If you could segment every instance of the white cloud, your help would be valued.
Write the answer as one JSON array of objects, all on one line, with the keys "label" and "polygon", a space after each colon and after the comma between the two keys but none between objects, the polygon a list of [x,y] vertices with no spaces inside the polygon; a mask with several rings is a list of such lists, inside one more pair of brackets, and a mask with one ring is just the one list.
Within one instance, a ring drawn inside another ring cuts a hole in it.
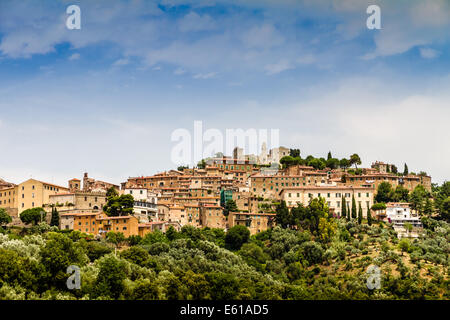
[{"label": "white cloud", "polygon": [[113,66],[117,66],[118,67],[128,65],[130,62],[128,58],[124,58],[116,60],[113,64]]},{"label": "white cloud", "polygon": [[80,57],[81,57],[79,53],[75,53],[71,55],[68,59],[68,60],[72,61],[80,59]]},{"label": "white cloud", "polygon": [[216,72],[211,72],[209,73],[202,73],[196,74],[192,77],[195,79],[208,79],[215,78],[217,74]]},{"label": "white cloud", "polygon": [[421,57],[422,57],[426,59],[432,59],[438,57],[440,53],[439,51],[429,48],[420,48],[420,53]]},{"label": "white cloud", "polygon": [[182,68],[178,68],[172,72],[176,75],[182,75],[186,73],[186,70]]},{"label": "white cloud", "polygon": [[288,60],[283,59],[274,64],[269,64],[265,66],[265,69],[268,75],[272,75],[280,73],[287,70],[295,68],[293,66]]},{"label": "white cloud", "polygon": [[195,12],[191,12],[183,17],[179,22],[179,28],[181,32],[192,32],[210,30],[214,29],[216,27],[213,19],[209,15],[205,15],[201,16]]},{"label": "white cloud", "polygon": [[256,26],[252,28],[246,32],[245,31],[241,37],[243,42],[247,47],[254,48],[260,48],[265,49],[273,47],[282,45],[285,41],[283,35],[279,32],[276,29],[273,25],[267,23],[260,26]]}]

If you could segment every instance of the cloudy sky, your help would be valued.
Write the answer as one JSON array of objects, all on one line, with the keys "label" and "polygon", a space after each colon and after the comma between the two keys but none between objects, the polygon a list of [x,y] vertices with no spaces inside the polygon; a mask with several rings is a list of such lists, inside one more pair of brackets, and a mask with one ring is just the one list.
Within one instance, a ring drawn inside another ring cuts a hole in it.
[{"label": "cloudy sky", "polygon": [[[95,178],[120,183],[130,176],[148,175],[177,166],[171,162],[171,151],[176,144],[170,140],[172,132],[181,127],[193,132],[194,120],[202,120],[204,128],[231,129],[280,129],[280,145],[300,148],[302,155],[326,156],[329,150],[339,159],[357,152],[366,166],[377,160],[394,163],[402,170],[406,161],[411,172],[427,171],[436,183],[450,178],[450,129],[450,2],[446,0],[384,0],[150,0],[146,1],[92,0],[88,1],[0,0],[0,178],[17,183],[30,177],[66,185],[68,178],[79,177],[86,171]],[[366,7],[375,3],[381,7],[381,30],[368,30]],[[73,3],[81,7],[81,30],[68,30],[66,8]]]}]

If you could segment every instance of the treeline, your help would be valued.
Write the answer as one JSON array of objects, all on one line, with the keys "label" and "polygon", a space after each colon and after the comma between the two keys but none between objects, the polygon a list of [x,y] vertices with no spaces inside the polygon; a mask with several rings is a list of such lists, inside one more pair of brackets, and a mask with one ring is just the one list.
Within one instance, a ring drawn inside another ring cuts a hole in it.
[{"label": "treeline", "polygon": [[[448,299],[449,245],[450,228],[447,223],[429,218],[425,223],[428,238],[423,239],[399,241],[391,228],[379,222],[371,226],[354,220],[338,219],[325,215],[324,204],[318,201],[296,213],[296,220],[282,222],[286,224],[250,237],[247,227],[237,226],[226,232],[220,229],[199,229],[185,225],[179,232],[172,228],[165,233],[155,231],[142,238],[135,236],[125,239],[121,233],[109,233],[106,239],[97,241],[90,236],[79,232],[60,231],[43,223],[17,233],[15,229],[8,229],[0,234],[0,299],[7,299]],[[370,291],[367,286],[367,269],[369,265],[378,265],[382,270],[382,288]],[[67,269],[71,265],[80,266],[82,287],[78,290],[69,290],[66,285]]]},{"label": "treeline", "polygon": [[384,204],[390,202],[409,202],[412,209],[425,216],[433,216],[439,219],[443,219],[449,222],[450,220],[450,182],[444,182],[441,186],[434,184],[431,192],[427,190],[421,185],[416,186],[413,191],[409,192],[409,190],[400,185],[394,188],[392,186],[389,182],[383,182],[378,186],[375,198],[376,203],[373,208],[375,211],[377,208],[384,209],[378,204]]},{"label": "treeline", "polygon": [[331,151],[328,153],[327,158],[317,158],[311,155],[309,155],[304,159],[301,158],[299,149],[290,149],[290,155],[284,157],[280,159],[280,164],[285,168],[294,165],[305,165],[314,167],[316,169],[321,170],[325,168],[336,169],[338,168],[347,169],[353,165],[355,165],[355,168],[362,163],[360,158],[358,154],[352,154],[348,159],[346,158],[339,159],[332,157]]}]

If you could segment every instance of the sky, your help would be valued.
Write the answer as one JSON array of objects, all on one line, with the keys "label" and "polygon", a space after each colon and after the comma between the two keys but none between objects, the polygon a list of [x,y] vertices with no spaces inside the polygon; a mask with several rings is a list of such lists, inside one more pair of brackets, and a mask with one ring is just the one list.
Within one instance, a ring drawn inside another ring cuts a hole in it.
[{"label": "sky", "polygon": [[[149,175],[177,167],[170,155],[176,143],[170,139],[175,130],[185,128],[194,135],[194,121],[202,121],[204,130],[216,128],[225,134],[226,129],[278,129],[280,145],[301,150],[301,156],[325,157],[330,150],[334,157],[342,158],[358,152],[365,167],[378,160],[395,164],[401,171],[405,162],[412,172],[426,171],[437,184],[450,178],[450,129],[450,1],[444,0],[378,0],[129,0],[51,1],[47,0],[1,0],[0,5],[0,178],[18,183],[31,177],[65,186],[70,178],[81,178],[84,172],[97,179],[119,183],[131,176]],[[68,30],[66,8],[77,4],[81,10],[81,30]],[[367,28],[367,7],[374,4],[381,8],[381,30]]]}]

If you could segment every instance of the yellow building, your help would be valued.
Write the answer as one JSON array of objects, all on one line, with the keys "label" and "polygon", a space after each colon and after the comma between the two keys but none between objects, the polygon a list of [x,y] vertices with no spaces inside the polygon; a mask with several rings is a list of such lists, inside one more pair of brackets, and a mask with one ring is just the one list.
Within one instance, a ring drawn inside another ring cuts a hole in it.
[{"label": "yellow building", "polygon": [[276,214],[268,213],[259,213],[237,212],[230,212],[228,216],[228,227],[231,228],[237,225],[241,225],[245,226],[250,230],[250,234],[253,235],[257,233],[262,232],[273,226],[275,223],[274,221]]},{"label": "yellow building", "polygon": [[70,190],[67,188],[33,179],[30,179],[12,188],[0,190],[1,197],[0,198],[0,208],[6,208],[17,209],[19,214],[25,210],[37,207],[43,207],[44,204],[49,204],[49,196],[63,192],[67,192]]},{"label": "yellow building", "polygon": [[307,187],[291,187],[283,189],[280,193],[280,198],[285,201],[288,207],[295,207],[299,203],[307,206],[311,200],[311,199],[320,197],[325,199],[331,211],[341,216],[342,204],[342,197],[344,197],[347,208],[351,208],[353,195],[355,198],[357,209],[360,205],[363,211],[363,216],[365,217],[367,213],[367,209],[373,205],[374,201],[374,193],[375,189],[370,187],[335,186],[311,186]]},{"label": "yellow building", "polygon": [[101,235],[103,236],[107,233],[112,231],[117,232],[122,232],[126,238],[132,235],[139,235],[139,223],[137,218],[133,216],[126,216],[110,217],[103,214],[95,213],[80,213],[78,214],[73,214],[73,229],[78,231],[95,235]]}]

